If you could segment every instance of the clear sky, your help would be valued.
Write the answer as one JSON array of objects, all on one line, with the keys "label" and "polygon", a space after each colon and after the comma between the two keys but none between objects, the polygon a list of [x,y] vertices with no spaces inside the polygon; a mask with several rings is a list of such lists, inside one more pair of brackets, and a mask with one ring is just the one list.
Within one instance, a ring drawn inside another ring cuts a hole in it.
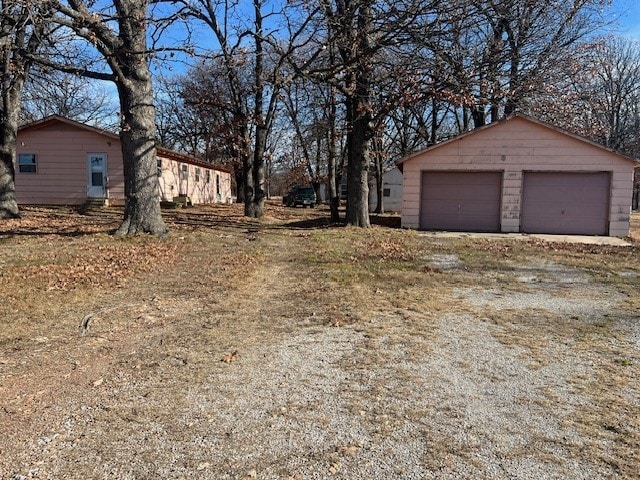
[{"label": "clear sky", "polygon": [[613,0],[610,12],[619,19],[614,27],[615,33],[626,36],[629,36],[634,38],[640,40],[640,0]]}]

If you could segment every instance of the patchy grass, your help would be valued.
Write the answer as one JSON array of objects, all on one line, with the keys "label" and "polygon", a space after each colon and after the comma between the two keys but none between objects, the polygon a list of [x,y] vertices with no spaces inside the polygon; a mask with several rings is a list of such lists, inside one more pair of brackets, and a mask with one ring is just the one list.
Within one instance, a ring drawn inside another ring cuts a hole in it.
[{"label": "patchy grass", "polygon": [[[636,453],[640,445],[639,324],[640,251],[637,247],[621,248],[504,240],[434,238],[395,228],[397,217],[387,216],[369,230],[329,225],[326,209],[289,209],[272,203],[261,221],[245,219],[236,204],[165,211],[171,234],[163,240],[143,236],[126,240],[111,237],[121,215],[117,209],[25,208],[24,219],[0,223],[0,478],[217,478],[436,478],[440,476],[490,478],[497,468],[516,478],[633,478],[640,469]],[[638,216],[634,214],[631,238],[638,238]]]}]

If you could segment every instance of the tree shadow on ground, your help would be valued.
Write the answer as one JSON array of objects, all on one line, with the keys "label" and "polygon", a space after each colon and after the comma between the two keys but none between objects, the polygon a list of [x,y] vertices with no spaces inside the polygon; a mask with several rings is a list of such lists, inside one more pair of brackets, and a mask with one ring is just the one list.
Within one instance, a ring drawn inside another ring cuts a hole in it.
[{"label": "tree shadow on ground", "polygon": [[0,223],[0,236],[4,238],[26,236],[49,236],[78,237],[100,233],[113,234],[121,220],[122,212],[112,209],[101,211],[97,209],[88,209],[83,206],[23,206],[21,210],[21,217]]},{"label": "tree shadow on ground", "polygon": [[[315,229],[338,228],[344,227],[346,223],[343,215],[339,222],[331,222],[329,215],[321,217],[285,222],[275,228],[306,229]],[[399,215],[371,214],[370,219],[371,225],[389,228],[397,229],[401,228],[401,219]]]},{"label": "tree shadow on ground", "polygon": [[395,229],[401,229],[401,219],[400,215],[394,214],[370,214],[370,221],[372,225],[375,225]]},{"label": "tree shadow on ground", "polygon": [[324,229],[334,227],[344,227],[344,222],[332,223],[329,216],[324,216],[322,217],[284,222],[279,225],[272,226],[276,228],[289,229],[303,229],[307,230],[318,229]]}]

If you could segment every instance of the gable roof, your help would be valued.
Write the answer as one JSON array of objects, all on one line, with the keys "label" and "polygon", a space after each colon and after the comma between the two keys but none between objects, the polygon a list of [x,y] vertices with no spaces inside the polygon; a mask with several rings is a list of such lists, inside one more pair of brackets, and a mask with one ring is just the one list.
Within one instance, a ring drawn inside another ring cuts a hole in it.
[{"label": "gable roof", "polygon": [[418,156],[473,135],[511,121],[518,118],[530,123],[569,137],[602,150],[612,153],[622,158],[635,164],[640,168],[640,160],[634,158],[579,135],[571,133],[565,130],[521,113],[516,113],[508,117],[497,122],[494,122],[461,134],[439,143],[437,143],[403,158],[397,162],[398,167],[402,170],[402,164]]},{"label": "gable roof", "polygon": [[[87,125],[65,117],[57,115],[51,115],[44,118],[19,127],[18,132],[23,132],[36,130],[50,126],[59,123],[71,126],[71,127],[91,132],[111,139],[116,141],[120,141],[120,137],[116,134],[107,130]],[[162,147],[158,146],[156,148],[158,155],[167,158],[207,169],[216,170],[228,173],[232,173],[231,169],[227,167],[213,164],[185,154]]]}]

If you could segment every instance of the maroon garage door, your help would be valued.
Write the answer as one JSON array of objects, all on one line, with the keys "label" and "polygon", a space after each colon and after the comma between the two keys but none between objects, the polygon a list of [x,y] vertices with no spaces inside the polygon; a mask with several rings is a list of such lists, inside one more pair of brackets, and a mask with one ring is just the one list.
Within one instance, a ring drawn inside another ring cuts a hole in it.
[{"label": "maroon garage door", "polygon": [[529,233],[608,235],[608,219],[610,188],[610,174],[606,172],[569,173],[561,172],[525,172],[523,180],[521,231]]},{"label": "maroon garage door", "polygon": [[500,208],[501,198],[502,172],[437,172],[430,171],[422,173],[420,224],[421,229],[435,230],[500,232]]}]

